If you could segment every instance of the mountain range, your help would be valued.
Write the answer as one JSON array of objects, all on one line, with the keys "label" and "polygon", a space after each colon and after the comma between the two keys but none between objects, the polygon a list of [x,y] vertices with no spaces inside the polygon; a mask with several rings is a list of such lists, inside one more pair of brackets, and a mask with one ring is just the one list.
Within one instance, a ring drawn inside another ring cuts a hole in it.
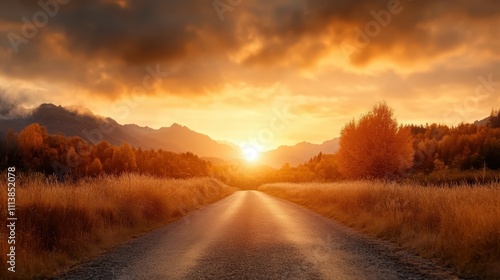
[{"label": "mountain range", "polygon": [[[46,127],[49,134],[61,134],[67,136],[78,136],[87,141],[95,143],[105,140],[114,145],[119,145],[126,142],[133,146],[145,149],[161,149],[177,153],[184,152],[191,152],[203,158],[230,160],[240,160],[242,156],[240,149],[232,143],[214,140],[208,136],[194,131],[185,126],[175,123],[169,127],[164,127],[157,129],[130,124],[122,125],[112,119],[95,115],[88,109],[76,106],[63,107],[52,104],[43,104],[28,113],[18,116],[0,117],[0,138],[9,128],[17,132],[34,122]],[[334,153],[338,148],[338,139],[333,139],[320,144],[315,144],[303,142],[293,146],[282,146],[261,154],[259,162],[277,168],[288,162],[292,165],[303,163],[320,152],[327,153]],[[5,116],[7,112],[0,112]]]}]

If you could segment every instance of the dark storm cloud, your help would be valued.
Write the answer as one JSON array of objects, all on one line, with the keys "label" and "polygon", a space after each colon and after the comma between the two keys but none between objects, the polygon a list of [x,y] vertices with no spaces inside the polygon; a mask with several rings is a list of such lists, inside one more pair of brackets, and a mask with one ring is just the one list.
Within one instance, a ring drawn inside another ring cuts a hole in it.
[{"label": "dark storm cloud", "polygon": [[[22,35],[23,17],[32,20],[34,14],[41,10],[38,1],[24,1],[5,0],[0,13],[0,70],[4,76],[60,82],[113,98],[142,81],[147,65],[160,65],[171,74],[162,84],[161,91],[173,94],[198,94],[218,90],[227,82],[234,82],[235,73],[250,73],[249,77],[241,77],[257,83],[267,83],[279,69],[287,70],[313,66],[333,49],[339,49],[343,43],[354,45],[355,27],[363,31],[367,23],[374,21],[372,13],[388,9],[388,0],[329,1],[307,0],[277,1],[245,0],[232,11],[225,13],[225,21],[220,20],[213,6],[213,1],[203,0],[182,1],[138,0],[121,1],[105,0],[72,1],[59,5],[60,11],[48,20],[47,26],[39,28],[39,33],[25,44],[19,45],[20,53],[12,52],[8,36],[11,31]],[[469,44],[479,44],[485,53],[495,53],[494,46],[498,46],[500,4],[494,0],[468,1],[464,0],[454,1],[403,0],[395,2],[403,9],[400,13],[391,15],[391,20],[370,42],[349,56],[350,63],[360,66],[367,65],[377,57],[408,65],[435,58]],[[257,42],[260,47],[246,52],[246,47]],[[242,52],[242,59],[236,62],[231,56]],[[255,68],[259,71],[248,71]]]},{"label": "dark storm cloud", "polygon": [[165,71],[169,70],[173,71],[170,78],[177,81],[162,81],[166,84],[178,85],[180,81],[184,83],[181,87],[170,88],[172,92],[186,92],[186,88],[198,92],[220,85],[220,77],[213,71],[217,64],[229,64],[224,61],[225,53],[238,47],[233,24],[221,23],[210,2],[204,1],[129,1],[126,7],[122,7],[115,1],[94,1],[70,1],[67,5],[60,4],[60,11],[48,21],[48,25],[40,28],[37,36],[30,39],[28,43],[19,44],[19,54],[12,52],[8,55],[6,51],[11,48],[8,38],[9,31],[22,36],[23,16],[31,21],[32,15],[41,10],[36,1],[8,1],[0,13],[0,24],[18,27],[9,29],[0,28],[0,34],[3,38],[1,46],[4,52],[0,52],[0,58],[5,62],[0,67],[4,75],[26,79],[62,80],[98,93],[104,93],[114,96],[126,88],[141,84],[143,77],[148,74],[145,69],[148,65],[159,65]]},{"label": "dark storm cloud", "polygon": [[[363,65],[380,56],[399,61],[425,60],[453,50],[481,39],[498,42],[500,33],[497,27],[499,23],[500,5],[497,1],[490,0],[476,1],[422,1],[398,0],[319,1],[309,0],[299,5],[276,9],[270,13],[272,20],[264,21],[256,17],[253,23],[259,30],[259,34],[265,37],[265,47],[247,60],[251,62],[277,61],[295,55],[290,52],[296,46],[306,46],[305,42],[313,41],[315,36],[327,35],[331,46],[340,47],[345,43],[354,47],[356,51],[348,55],[353,64]],[[303,61],[311,61],[311,56],[307,51],[314,48],[319,52],[326,48],[325,44],[318,40],[302,49]],[[376,35],[370,36],[366,30],[368,25]],[[375,18],[374,14],[384,22],[385,27]],[[360,39],[358,28],[365,37]],[[388,13],[392,8],[397,13]],[[354,44],[358,40],[365,44]],[[375,27],[369,23],[375,23],[379,30]],[[390,20],[385,16],[390,14]],[[488,38],[481,38],[484,34]]]}]

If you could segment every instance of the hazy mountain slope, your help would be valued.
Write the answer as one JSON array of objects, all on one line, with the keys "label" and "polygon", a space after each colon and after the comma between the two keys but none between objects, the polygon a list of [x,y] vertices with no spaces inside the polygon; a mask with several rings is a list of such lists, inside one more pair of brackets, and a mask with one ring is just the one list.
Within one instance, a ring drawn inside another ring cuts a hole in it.
[{"label": "hazy mountain slope", "polygon": [[261,161],[269,165],[277,168],[280,167],[287,162],[293,166],[297,165],[306,161],[313,157],[321,152],[331,154],[337,151],[339,146],[338,142],[338,138],[323,142],[322,144],[314,144],[306,142],[303,142],[293,146],[281,146],[277,149],[266,152],[261,155]]},{"label": "hazy mountain slope", "polygon": [[[238,147],[233,144],[217,142],[208,136],[194,131],[184,126],[175,123],[171,126],[157,129],[130,124],[122,125],[110,118],[106,118],[94,115],[90,110],[76,106],[64,107],[51,104],[42,104],[30,113],[22,117],[0,119],[0,137],[9,129],[19,132],[29,124],[38,123],[46,127],[50,134],[62,134],[68,136],[78,136],[87,141],[95,143],[105,140],[114,145],[119,145],[126,142],[133,146],[145,149],[161,149],[173,152],[191,152],[201,157],[216,158],[228,160],[241,158],[241,153]],[[260,158],[260,163],[275,167],[280,167],[287,162],[293,165],[303,163],[320,152],[327,153],[334,153],[338,148],[338,139],[334,139],[320,144],[314,144],[303,142],[293,146],[282,146],[276,149],[263,153]]]},{"label": "hazy mountain slope", "polygon": [[169,151],[178,152],[190,151],[200,156],[211,157],[215,157],[228,159],[240,157],[239,149],[233,147],[226,144],[219,143],[208,136],[191,130],[184,126],[175,123],[169,127],[164,127],[157,130],[139,127],[135,125],[126,125],[125,128],[127,132],[136,134],[162,142],[164,146],[168,146]]},{"label": "hazy mountain slope", "polygon": [[490,118],[491,117],[487,117],[487,118],[480,120],[476,120],[474,123],[474,125],[481,126],[486,126]]},{"label": "hazy mountain slope", "polygon": [[144,149],[154,148],[175,152],[191,152],[200,156],[217,157],[228,159],[236,158],[240,156],[239,150],[227,145],[218,143],[207,136],[193,131],[183,126],[177,124],[156,130],[148,127],[142,127],[135,125],[121,125],[112,119],[96,116],[89,111],[81,110],[77,110],[73,107],[67,109],[63,107],[50,104],[42,104],[26,117],[22,117],[11,119],[0,119],[0,134],[5,133],[8,129],[12,129],[17,132],[21,131],[26,126],[33,123],[39,123],[47,128],[49,134],[62,134],[68,136],[78,136],[87,141],[94,142],[105,140],[115,145],[119,145],[126,142],[136,147],[140,147]]}]

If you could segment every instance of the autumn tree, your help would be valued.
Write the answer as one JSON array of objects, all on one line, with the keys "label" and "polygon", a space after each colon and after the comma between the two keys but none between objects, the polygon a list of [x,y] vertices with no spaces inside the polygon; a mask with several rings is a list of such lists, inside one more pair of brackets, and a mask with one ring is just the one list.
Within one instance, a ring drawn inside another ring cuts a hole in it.
[{"label": "autumn tree", "polygon": [[42,146],[44,138],[47,134],[46,128],[42,126],[37,123],[35,123],[26,127],[19,133],[18,140],[20,146],[22,150],[38,149]]},{"label": "autumn tree", "polygon": [[339,179],[341,176],[340,172],[339,172],[337,156],[336,155],[328,154],[322,154],[318,163],[315,167],[315,172],[320,179],[330,181]]},{"label": "autumn tree", "polygon": [[0,147],[0,151],[1,155],[0,162],[4,163],[8,165],[20,165],[20,152],[18,142],[18,135],[11,129],[9,129],[2,139]]},{"label": "autumn tree", "polygon": [[136,161],[135,154],[132,148],[128,143],[124,143],[114,150],[111,162],[113,169],[116,173],[129,172],[135,171],[137,166]]},{"label": "autumn tree", "polygon": [[88,168],[88,175],[93,176],[97,176],[101,175],[103,171],[103,167],[101,161],[100,162],[99,158],[95,158],[92,162]]},{"label": "autumn tree", "polygon": [[375,105],[369,113],[361,117],[359,121],[351,121],[345,125],[341,132],[340,147],[337,155],[339,171],[347,178],[385,178],[401,175],[412,165],[414,152],[412,141],[411,130],[409,127],[399,127],[397,121],[393,116],[393,111],[385,102]]},{"label": "autumn tree", "polygon": [[31,168],[36,169],[40,167],[41,163],[40,155],[44,144],[44,140],[48,138],[48,134],[46,128],[38,124],[37,122],[26,127],[19,133],[18,138],[18,143],[21,153],[23,164],[27,167]]}]

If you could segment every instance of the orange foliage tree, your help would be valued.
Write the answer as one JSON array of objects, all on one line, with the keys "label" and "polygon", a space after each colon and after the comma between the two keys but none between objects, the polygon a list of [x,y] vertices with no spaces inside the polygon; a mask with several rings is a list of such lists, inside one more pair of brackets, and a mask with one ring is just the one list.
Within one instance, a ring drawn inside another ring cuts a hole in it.
[{"label": "orange foliage tree", "polygon": [[29,125],[25,128],[19,133],[18,140],[19,145],[22,150],[27,151],[37,150],[41,149],[44,141],[44,136],[47,136],[47,132],[45,128],[37,123]]},{"label": "orange foliage tree", "polygon": [[92,162],[88,168],[88,175],[93,176],[98,176],[102,174],[103,172],[103,167],[101,161],[100,162],[99,158],[95,158]]},{"label": "orange foliage tree", "polygon": [[18,144],[21,151],[22,159],[25,165],[32,168],[37,168],[41,163],[40,155],[42,151],[45,139],[49,137],[46,128],[42,126],[37,123],[28,126],[21,131],[18,136]]},{"label": "orange foliage tree", "polygon": [[116,173],[129,172],[133,172],[137,168],[136,159],[134,152],[132,148],[128,143],[124,143],[114,150],[113,155],[111,161],[112,166]]},{"label": "orange foliage tree", "polygon": [[402,174],[412,165],[414,152],[410,128],[398,126],[397,120],[393,116],[393,111],[384,101],[374,106],[371,112],[365,115],[357,122],[353,120],[345,125],[341,132],[340,147],[337,155],[339,171],[347,178],[353,179],[364,178],[391,178]]}]

